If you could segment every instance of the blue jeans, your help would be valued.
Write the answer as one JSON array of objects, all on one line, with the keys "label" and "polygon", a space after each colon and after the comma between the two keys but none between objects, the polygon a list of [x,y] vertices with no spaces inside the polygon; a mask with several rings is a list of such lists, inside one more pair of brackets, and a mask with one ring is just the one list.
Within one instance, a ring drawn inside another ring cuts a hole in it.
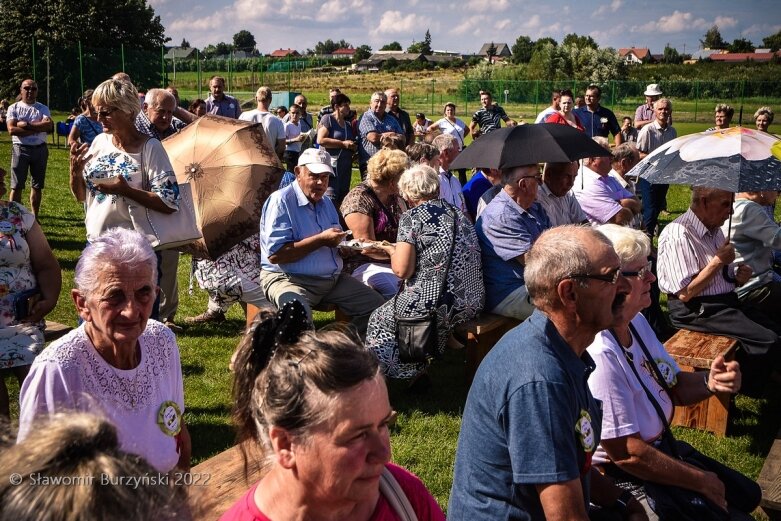
[{"label": "blue jeans", "polygon": [[652,238],[658,222],[659,213],[666,208],[666,195],[670,185],[662,184],[656,184],[652,185],[646,180],[641,178],[636,182],[636,187],[642,201],[642,207],[643,227],[647,235]]}]

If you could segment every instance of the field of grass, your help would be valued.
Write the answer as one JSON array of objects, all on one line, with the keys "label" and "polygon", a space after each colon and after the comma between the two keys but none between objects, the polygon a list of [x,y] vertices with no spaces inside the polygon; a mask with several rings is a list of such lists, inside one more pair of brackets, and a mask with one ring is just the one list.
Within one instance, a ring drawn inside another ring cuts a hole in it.
[{"label": "field of grass", "polygon": [[[426,396],[411,396],[405,392],[403,383],[389,382],[391,402],[399,413],[399,419],[392,431],[393,460],[421,476],[443,508],[447,505],[451,483],[455,451],[462,413],[468,388],[464,380],[465,351],[449,351],[432,368],[433,389]],[[227,322],[189,327],[178,335],[184,376],[186,415],[193,441],[193,460],[197,463],[231,446],[234,440],[229,414],[231,406],[230,392],[231,378],[227,364],[242,332],[244,319],[240,306],[233,306],[229,312]],[[82,207],[72,197],[68,189],[68,159],[65,149],[51,147],[47,184],[44,193],[40,222],[63,270],[63,287],[58,305],[49,318],[72,326],[76,326],[77,318],[70,296],[74,267],[85,241]],[[768,399],[760,400],[740,396],[736,398],[734,418],[728,438],[720,438],[688,429],[676,428],[676,434],[709,455],[756,478],[781,420],[778,414],[781,397],[781,389],[775,388]],[[180,301],[178,318],[202,313],[206,305],[206,293],[196,288],[192,293],[188,293],[190,259],[183,255],[179,267]],[[674,186],[670,192],[668,209],[674,216],[684,211],[688,205],[688,189]],[[9,136],[4,133],[0,137],[0,166],[8,169],[10,162]],[[320,326],[334,319],[333,314],[318,313],[315,319]],[[13,397],[19,389],[9,376],[7,381]]]}]

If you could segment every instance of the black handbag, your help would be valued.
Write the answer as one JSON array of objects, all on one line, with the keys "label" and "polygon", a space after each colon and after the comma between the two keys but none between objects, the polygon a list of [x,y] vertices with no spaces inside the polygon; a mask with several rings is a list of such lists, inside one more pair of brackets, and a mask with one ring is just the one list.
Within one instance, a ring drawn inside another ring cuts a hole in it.
[{"label": "black handbag", "polygon": [[393,305],[396,324],[396,338],[399,354],[399,360],[403,363],[428,363],[438,355],[438,332],[437,309],[447,283],[447,278],[456,240],[458,221],[458,214],[453,210],[453,236],[449,254],[446,259],[446,265],[443,272],[437,299],[432,307],[426,314],[413,317],[400,317],[396,305],[398,295],[406,286],[406,282],[401,287],[395,296]]},{"label": "black handbag", "polygon": [[[627,350],[623,350],[629,365],[662,422],[664,429],[660,439],[653,445],[663,453],[706,471],[715,473],[725,486],[725,495],[728,505],[743,512],[750,513],[757,507],[761,499],[761,489],[757,483],[736,471],[704,455],[687,443],[675,439],[665,415],[652,393],[644,384],[633,363],[631,355]],[[649,504],[661,521],[729,521],[731,515],[697,492],[676,486],[660,484],[650,481],[642,481]],[[670,388],[644,342],[636,330],[630,322],[629,327],[632,335],[638,342],[660,385],[668,395],[671,395]],[[617,336],[612,332],[617,342]]]}]

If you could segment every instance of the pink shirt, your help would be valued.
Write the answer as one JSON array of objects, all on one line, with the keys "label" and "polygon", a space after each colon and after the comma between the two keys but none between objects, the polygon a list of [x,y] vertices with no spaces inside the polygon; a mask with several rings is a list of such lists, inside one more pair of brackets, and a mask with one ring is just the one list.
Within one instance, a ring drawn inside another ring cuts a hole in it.
[{"label": "pink shirt", "polygon": [[[420,521],[445,521],[444,514],[432,496],[417,476],[396,465],[389,463],[387,467],[398,482],[404,491]],[[220,517],[220,521],[272,521],[259,510],[254,501],[254,495],[259,483],[252,486],[247,493],[224,514]],[[383,495],[381,495],[369,521],[400,521],[398,517]]]}]

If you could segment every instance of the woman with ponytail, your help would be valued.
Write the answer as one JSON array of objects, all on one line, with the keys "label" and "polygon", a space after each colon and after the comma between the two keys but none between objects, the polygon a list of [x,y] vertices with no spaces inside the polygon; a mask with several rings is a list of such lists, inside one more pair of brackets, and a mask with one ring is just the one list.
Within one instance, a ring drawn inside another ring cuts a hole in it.
[{"label": "woman with ponytail", "polygon": [[239,441],[257,444],[263,456],[264,476],[222,517],[221,521],[268,520],[281,521],[299,519],[374,521],[397,520],[445,520],[442,511],[421,481],[409,472],[391,463],[389,427],[396,415],[389,405],[387,390],[376,359],[371,351],[366,350],[351,329],[313,332],[304,307],[299,301],[290,301],[278,313],[261,310],[239,347],[234,362],[234,415]]}]

